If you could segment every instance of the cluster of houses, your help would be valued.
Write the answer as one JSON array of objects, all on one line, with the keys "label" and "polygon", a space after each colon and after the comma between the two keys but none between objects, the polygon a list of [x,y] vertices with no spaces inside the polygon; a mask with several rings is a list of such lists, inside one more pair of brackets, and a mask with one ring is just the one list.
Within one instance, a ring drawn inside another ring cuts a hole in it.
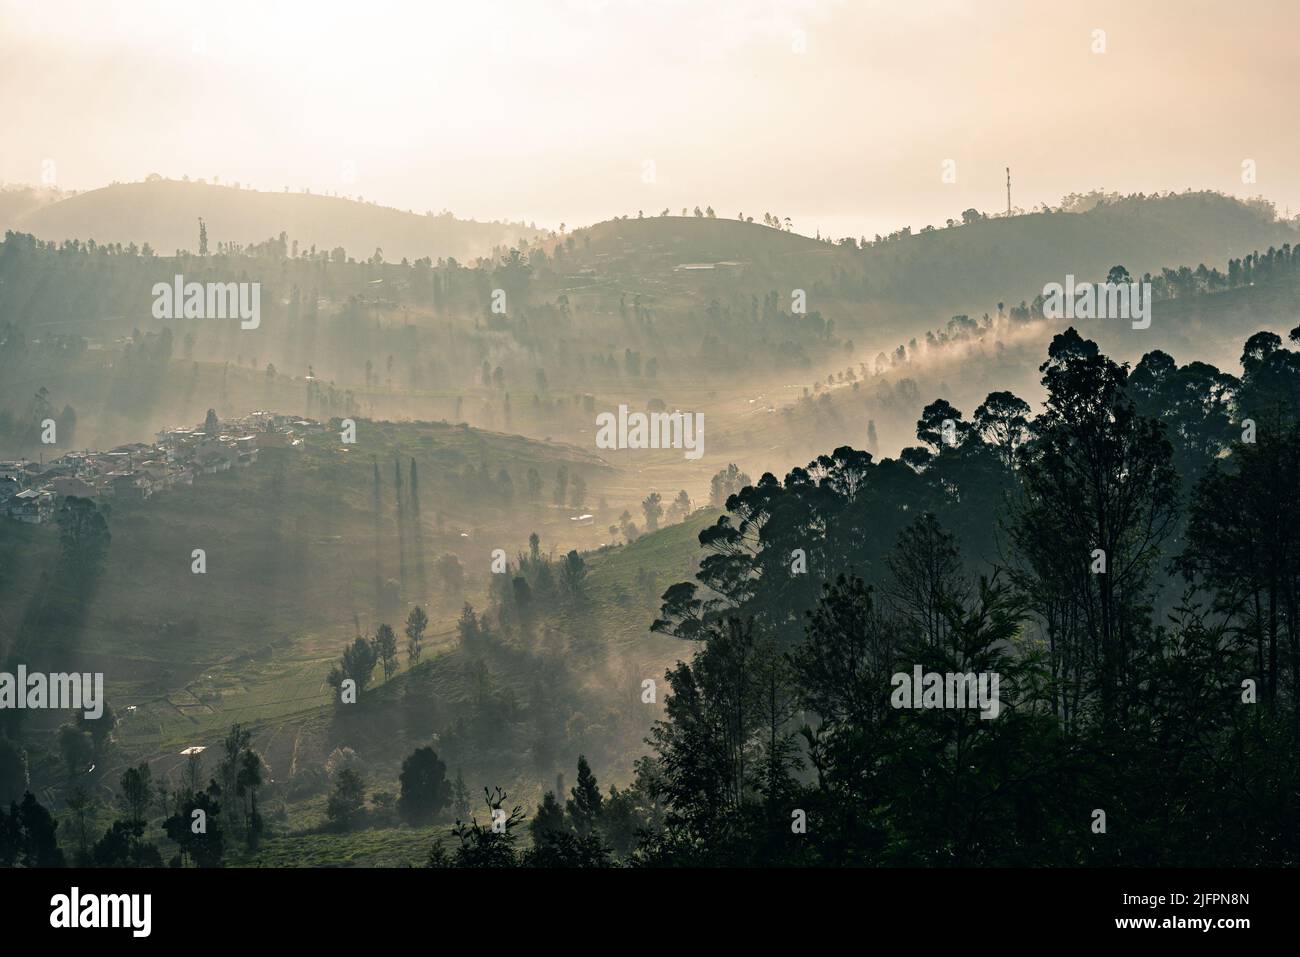
[{"label": "cluster of houses", "polygon": [[254,465],[261,450],[299,448],[306,435],[325,431],[326,425],[313,420],[258,410],[238,419],[190,428],[168,428],[158,433],[154,444],[133,443],[105,451],[68,452],[47,462],[17,461],[0,462],[0,511],[10,519],[35,525],[52,521],[59,501],[69,495],[101,500],[144,501],[155,493],[179,485],[192,485],[196,477]]}]

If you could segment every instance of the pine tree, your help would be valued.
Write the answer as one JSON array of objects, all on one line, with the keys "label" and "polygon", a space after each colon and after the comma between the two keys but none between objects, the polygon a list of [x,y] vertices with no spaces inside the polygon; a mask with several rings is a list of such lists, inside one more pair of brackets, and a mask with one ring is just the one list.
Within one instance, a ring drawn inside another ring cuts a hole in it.
[{"label": "pine tree", "polygon": [[567,814],[579,836],[586,836],[593,831],[599,818],[603,799],[596,779],[585,757],[580,755],[578,763],[578,776],[576,785],[571,791],[571,798],[566,803]]},{"label": "pine tree", "polygon": [[567,831],[564,809],[556,798],[555,793],[548,790],[544,795],[542,804],[538,808],[529,826],[530,832],[534,845],[543,844],[548,836]]}]

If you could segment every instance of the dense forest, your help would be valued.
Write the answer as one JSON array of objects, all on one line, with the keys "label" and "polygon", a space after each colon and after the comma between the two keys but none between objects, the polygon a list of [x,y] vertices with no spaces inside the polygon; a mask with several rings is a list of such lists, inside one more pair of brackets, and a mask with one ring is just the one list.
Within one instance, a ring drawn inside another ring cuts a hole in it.
[{"label": "dense forest", "polygon": [[[530,816],[499,787],[476,802],[447,765],[516,735],[525,719],[549,748],[565,697],[584,694],[558,661],[597,647],[560,643],[551,624],[591,603],[585,560],[575,550],[556,562],[541,552],[536,537],[495,581],[488,611],[464,607],[457,634],[466,665],[480,669],[478,704],[403,761],[398,794],[373,795],[375,809],[365,812],[366,782],[346,749],[333,756],[329,826],[347,830],[367,813],[420,822],[452,809],[460,823],[430,848],[429,866],[896,865],[1285,865],[1296,861],[1297,737],[1300,730],[1300,544],[1291,512],[1300,478],[1300,354],[1266,331],[1244,342],[1239,375],[1151,351],[1130,369],[1069,328],[1055,337],[1040,370],[1047,398],[1038,412],[1010,392],[993,393],[968,417],[941,398],[926,406],[916,426],[917,443],[892,460],[843,446],[778,480],[770,474],[738,488],[734,469],[717,480],[726,511],[698,534],[703,556],[694,580],[667,585],[653,630],[681,641],[683,659],[663,675],[665,706],[629,786],[602,791],[586,756],[576,756],[576,784],[547,791]],[[122,775],[122,815],[98,841],[82,832],[74,857],[103,864],[160,862],[159,849],[144,836],[151,818],[200,867],[221,862],[227,837],[256,846],[263,824],[257,801],[264,769],[246,731],[235,725],[209,782],[194,759],[174,790],[151,787],[147,764]],[[891,677],[914,671],[998,676],[996,714],[960,707],[900,707]],[[3,861],[61,859],[51,815],[30,793],[7,812]],[[391,678],[399,651],[395,630],[383,624],[372,642],[355,641],[329,680]],[[535,694],[525,703],[491,688],[488,667],[535,674]],[[416,608],[404,623],[406,658],[417,667],[427,618]],[[103,741],[102,728],[69,726],[65,738],[91,758]],[[540,772],[563,757],[532,748],[500,757],[503,769],[529,753]],[[183,825],[199,809],[221,823],[198,840]],[[64,534],[92,541],[101,531],[68,515]],[[655,695],[655,681],[642,684],[642,703]]]},{"label": "dense forest", "polygon": [[[728,498],[727,513],[699,536],[705,555],[697,580],[669,587],[656,628],[691,643],[694,652],[665,676],[672,693],[632,789],[602,797],[584,761],[567,807],[549,793],[530,824],[532,846],[518,854],[506,794],[488,794],[488,811],[507,822],[501,834],[474,819],[458,830],[459,847],[434,847],[429,864],[710,865],[1280,865],[1296,863],[1297,735],[1300,730],[1300,549],[1292,513],[1300,476],[1300,356],[1267,332],[1245,342],[1240,377],[1154,352],[1129,370],[1071,329],[1055,337],[1041,370],[1048,397],[1037,416],[1013,394],[995,393],[969,417],[937,399],[917,423],[918,444],[893,461],[843,447],[778,480],[770,474]],[[890,674],[926,671],[1000,674],[1001,713],[992,721],[973,711],[891,708]]]}]

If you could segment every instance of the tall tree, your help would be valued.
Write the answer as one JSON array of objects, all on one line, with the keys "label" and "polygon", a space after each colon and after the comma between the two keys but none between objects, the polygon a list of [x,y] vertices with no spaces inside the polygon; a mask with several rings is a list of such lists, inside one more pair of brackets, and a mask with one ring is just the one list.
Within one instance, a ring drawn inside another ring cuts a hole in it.
[{"label": "tall tree", "polygon": [[594,775],[591,770],[585,756],[579,756],[577,781],[571,792],[571,798],[565,803],[568,817],[577,833],[582,837],[593,831],[599,821],[603,798]]},{"label": "tall tree", "polygon": [[428,616],[420,606],[414,606],[409,613],[404,631],[408,641],[408,662],[411,667],[418,665],[422,651],[422,637],[428,623]]},{"label": "tall tree", "polygon": [[1068,651],[1083,670],[1075,676],[1096,693],[1103,723],[1117,722],[1124,704],[1119,691],[1129,684],[1151,582],[1162,543],[1173,531],[1178,513],[1178,482],[1172,466],[1172,449],[1161,422],[1141,417],[1127,391],[1128,371],[1101,354],[1094,342],[1082,339],[1072,328],[1054,338],[1041,370],[1048,395],[1043,414],[1034,421],[1034,438],[1019,449],[1023,494],[1012,520],[1012,539],[1043,591],[1069,596],[1088,645]]},{"label": "tall tree", "polygon": [[385,682],[391,679],[397,668],[398,650],[396,637],[392,628],[387,624],[380,624],[376,632],[374,643],[377,656],[382,664]]},{"label": "tall tree", "polygon": [[359,773],[351,768],[344,768],[336,777],[335,788],[327,800],[326,814],[329,821],[336,830],[346,831],[354,828],[364,813],[365,801],[365,784]]}]

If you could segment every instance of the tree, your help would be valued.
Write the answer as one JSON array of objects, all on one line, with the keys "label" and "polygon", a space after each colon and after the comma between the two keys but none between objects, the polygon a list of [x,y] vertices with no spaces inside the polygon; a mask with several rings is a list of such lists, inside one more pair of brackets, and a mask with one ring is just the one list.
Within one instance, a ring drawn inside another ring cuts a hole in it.
[{"label": "tree", "polygon": [[[1034,438],[1018,450],[1023,493],[1012,519],[1012,538],[1034,582],[1022,578],[1037,595],[1069,596],[1071,618],[1079,622],[1088,646],[1071,653],[1072,671],[1067,680],[1087,685],[1069,690],[1071,699],[1096,691],[1103,723],[1119,719],[1121,687],[1131,687],[1133,661],[1147,590],[1162,542],[1172,533],[1177,515],[1177,479],[1172,466],[1172,449],[1161,422],[1141,417],[1127,391],[1128,371],[1101,354],[1094,342],[1083,340],[1072,328],[1054,338],[1041,370],[1048,395],[1043,413],[1034,423]],[[1056,611],[1040,604],[1040,614],[1052,629],[1057,625]],[[1063,632],[1048,639],[1073,640]],[[1096,661],[1096,673],[1085,663]]]},{"label": "tree", "polygon": [[664,776],[664,793],[681,828],[701,842],[721,852],[720,837],[729,830],[728,822],[741,812],[754,767],[760,764],[760,713],[756,670],[758,650],[752,623],[731,617],[708,625],[702,645],[689,663],[679,662],[666,676],[672,693],[666,698],[665,719],[655,723],[650,738]]},{"label": "tree", "polygon": [[553,835],[567,833],[569,829],[565,819],[564,809],[560,804],[553,791],[546,791],[542,801],[529,825],[530,835],[535,845],[543,843]]},{"label": "tree", "polygon": [[25,792],[21,803],[11,803],[7,814],[0,805],[0,866],[13,867],[16,863],[25,868],[52,868],[65,866],[64,856],[57,842],[58,823],[30,792]]},{"label": "tree", "polygon": [[1215,592],[1217,608],[1226,614],[1253,649],[1255,673],[1263,678],[1263,701],[1273,706],[1289,683],[1293,715],[1300,716],[1300,706],[1294,693],[1300,688],[1300,528],[1295,519],[1295,490],[1300,487],[1300,424],[1283,429],[1263,427],[1254,443],[1236,443],[1228,459],[1215,461],[1195,489],[1189,510],[1186,546],[1177,563],[1190,582],[1198,579]]},{"label": "tree", "polygon": [[203,761],[202,752],[188,754],[185,766],[182,770],[181,785],[179,792],[180,796],[188,798],[196,794],[202,789],[203,769]]},{"label": "tree", "polygon": [[[482,825],[475,816],[467,823],[458,823],[453,832],[460,842],[454,856],[455,866],[465,868],[497,868],[518,866],[519,860],[514,846],[517,839],[515,831],[524,820],[522,808],[516,805],[507,813],[503,807],[509,796],[499,787],[492,791],[484,788],[485,803],[489,812],[488,820]],[[429,866],[446,866],[447,857],[439,841],[431,851]]]},{"label": "tree", "polygon": [[249,850],[256,849],[263,829],[263,822],[257,808],[257,791],[262,785],[262,757],[251,749],[246,749],[242,755],[236,780],[235,794],[239,797],[247,797],[248,801],[246,808],[246,837]]},{"label": "tree", "polygon": [[969,432],[971,426],[963,421],[961,412],[944,399],[938,399],[926,406],[916,425],[916,435],[919,440],[932,448],[936,454],[942,454],[945,449],[960,444]]},{"label": "tree", "polygon": [[657,531],[659,521],[663,513],[662,498],[660,494],[652,491],[641,503],[642,510],[645,518],[647,532]]},{"label": "tree", "polygon": [[457,623],[457,629],[462,647],[469,649],[476,648],[483,636],[483,629],[472,605],[467,603],[463,606],[461,615]]},{"label": "tree", "polygon": [[555,481],[554,500],[555,504],[562,507],[566,502],[567,489],[569,480],[568,468],[564,465],[560,465],[557,469]]},{"label": "tree", "polygon": [[982,404],[976,408],[974,427],[976,433],[985,441],[993,445],[997,451],[1000,459],[1006,468],[1011,468],[1014,462],[1015,450],[1026,438],[1029,430],[1028,419],[1030,409],[1027,403],[1007,391],[991,392]]},{"label": "tree", "polygon": [[689,494],[684,490],[680,490],[678,494],[674,499],[668,511],[668,521],[673,522],[683,520],[689,516],[691,511],[691,500]]},{"label": "tree", "polygon": [[422,650],[422,637],[428,623],[428,616],[420,606],[414,606],[409,613],[404,631],[408,639],[408,663],[412,668],[419,663]]},{"label": "tree", "polygon": [[180,847],[183,862],[187,858],[199,868],[221,867],[225,849],[225,836],[221,823],[222,817],[220,804],[213,792],[217,789],[215,785],[206,790],[196,791],[182,798],[175,813],[164,822],[164,829],[169,838]]},{"label": "tree", "polygon": [[446,766],[430,747],[420,747],[403,761],[399,780],[401,787],[398,803],[398,811],[404,819],[414,824],[425,823],[431,820],[452,802],[452,786],[446,777]]},{"label": "tree", "polygon": [[374,645],[361,637],[357,637],[352,644],[344,650],[340,665],[336,665],[329,674],[327,681],[336,690],[341,689],[343,682],[350,679],[354,682],[358,696],[363,692],[371,680],[378,657]]},{"label": "tree", "polygon": [[709,502],[710,506],[717,508],[725,507],[728,498],[743,488],[752,484],[749,476],[742,472],[734,463],[730,463],[726,468],[721,470],[713,476],[711,483],[710,498]]},{"label": "tree", "polygon": [[568,817],[579,836],[586,836],[594,830],[600,817],[603,798],[594,775],[591,770],[585,756],[579,756],[577,782],[571,790],[571,798],[565,803]]},{"label": "tree", "polygon": [[539,837],[535,837],[532,847],[522,856],[523,866],[548,869],[563,868],[606,868],[611,866],[610,852],[597,832],[582,836],[567,830],[545,832]]},{"label": "tree", "polygon": [[464,570],[457,556],[447,552],[435,563],[435,572],[441,580],[448,592],[454,595],[460,594],[464,585]]},{"label": "tree", "polygon": [[120,820],[113,823],[93,848],[91,856],[97,868],[158,868],[164,865],[157,845],[143,841],[145,825],[141,820]]},{"label": "tree", "polygon": [[585,562],[579,553],[575,549],[567,553],[561,566],[560,581],[565,593],[573,600],[580,601],[585,597],[587,569]]},{"label": "tree", "polygon": [[233,723],[222,743],[222,756],[217,769],[217,776],[220,783],[220,793],[226,797],[231,832],[238,833],[244,822],[235,815],[235,810],[231,798],[238,793],[240,772],[243,766],[244,754],[251,744],[251,732],[239,723]]},{"label": "tree", "polygon": [[336,777],[334,790],[328,798],[326,812],[328,820],[336,830],[345,831],[353,829],[364,813],[365,795],[365,784],[360,775],[351,768],[344,768]]},{"label": "tree", "polygon": [[1228,451],[1230,445],[1242,435],[1236,419],[1248,416],[1243,406],[1243,383],[1234,376],[1223,373],[1207,363],[1195,362],[1179,367],[1174,358],[1158,349],[1144,355],[1130,376],[1128,390],[1142,416],[1163,421],[1174,451],[1173,463],[1185,489],[1192,489],[1213,462]]},{"label": "tree", "polygon": [[915,634],[931,644],[938,644],[945,638],[946,614],[953,604],[963,602],[969,591],[963,575],[959,549],[954,536],[942,529],[933,513],[925,512],[900,533],[896,548],[885,560],[891,576],[885,590],[895,610],[903,620],[910,624]]},{"label": "tree", "polygon": [[396,637],[392,628],[387,624],[381,624],[377,629],[374,641],[376,655],[382,663],[385,683],[387,682],[397,670],[397,659],[398,653]]},{"label": "tree", "polygon": [[88,833],[88,816],[93,806],[92,798],[79,783],[70,792],[67,799],[67,805],[72,814],[77,830],[78,847],[76,861],[77,866],[87,866],[89,862]]},{"label": "tree", "polygon": [[[1037,419],[1011,394],[990,395],[955,448],[943,441],[943,421],[958,411],[935,403],[923,414],[922,439],[941,440],[912,466],[842,447],[779,480],[770,475],[727,496],[727,513],[698,535],[703,552],[694,581],[669,586],[655,630],[693,641],[698,651],[669,672],[664,717],[652,730],[649,783],[632,807],[655,800],[665,811],[657,824],[643,824],[634,857],[641,864],[1037,865],[1042,863],[1139,866],[1295,860],[1297,689],[1300,685],[1300,561],[1294,489],[1300,486],[1300,363],[1268,332],[1247,341],[1240,385],[1211,367],[1182,366],[1155,350],[1131,374],[1071,330],[1054,339],[1042,370],[1048,399]],[[611,794],[600,810],[604,841],[641,815]],[[1098,841],[1087,827],[1086,808],[1121,807],[1123,824]],[[562,836],[535,846],[530,860],[571,861],[572,841]],[[1183,532],[1176,476],[1202,470]],[[1180,602],[1167,591],[1175,543],[1190,587]],[[806,811],[807,832],[792,839],[791,808]],[[839,569],[862,569],[824,585],[820,601],[808,594]],[[1012,548],[998,553],[998,529],[1009,530]],[[803,641],[790,645],[787,635],[800,622]],[[1091,796],[1081,816],[1079,786]]]},{"label": "tree", "polygon": [[584,507],[587,491],[587,485],[584,479],[579,475],[573,477],[570,503],[573,509],[581,509]]},{"label": "tree", "polygon": [[97,718],[87,718],[84,712],[78,712],[74,720],[76,726],[90,735],[92,741],[94,757],[97,762],[105,756],[112,742],[112,735],[117,723],[116,715],[109,705],[105,704],[102,714]]},{"label": "tree", "polygon": [[148,810],[153,798],[153,789],[150,766],[146,763],[141,764],[124,772],[120,780],[121,794],[119,799],[122,809],[127,813],[128,822],[138,822],[142,824],[146,821]]},{"label": "tree", "polygon": [[94,744],[89,734],[77,728],[75,724],[69,723],[59,727],[59,746],[69,777],[74,778],[87,770],[94,761]]},{"label": "tree", "polygon": [[469,793],[464,781],[462,773],[459,768],[452,788],[453,811],[457,822],[467,819],[470,812]]}]

